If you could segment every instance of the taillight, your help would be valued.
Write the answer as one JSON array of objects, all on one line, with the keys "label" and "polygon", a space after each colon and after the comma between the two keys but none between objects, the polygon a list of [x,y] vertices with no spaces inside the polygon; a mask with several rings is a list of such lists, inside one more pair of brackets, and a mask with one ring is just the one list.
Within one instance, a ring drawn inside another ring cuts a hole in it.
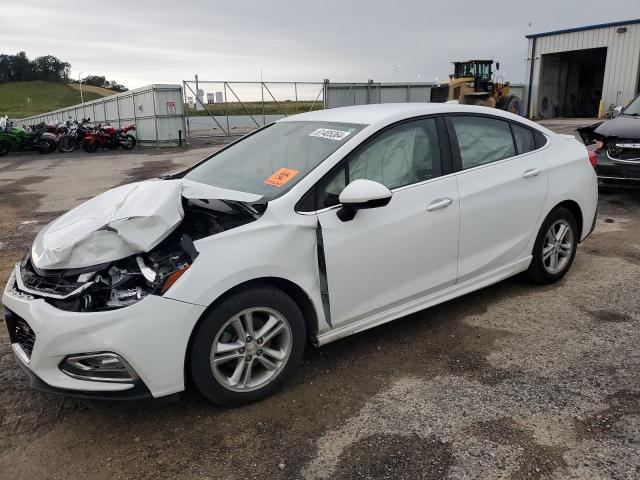
[{"label": "taillight", "polygon": [[588,154],[589,160],[593,168],[595,168],[597,164],[597,156],[595,152],[590,150],[589,149]]}]

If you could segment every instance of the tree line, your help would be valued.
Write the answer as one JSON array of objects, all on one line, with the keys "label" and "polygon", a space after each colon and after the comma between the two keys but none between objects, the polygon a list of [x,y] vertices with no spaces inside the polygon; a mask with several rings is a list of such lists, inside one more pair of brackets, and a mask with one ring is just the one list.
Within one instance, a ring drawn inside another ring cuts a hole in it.
[{"label": "tree line", "polygon": [[[38,80],[70,83],[78,83],[70,79],[70,63],[63,61],[52,55],[43,56],[30,60],[24,51],[22,51],[14,55],[0,54],[0,83],[4,83],[22,81],[31,81]],[[126,87],[114,81],[109,81],[103,76],[90,75],[82,79],[82,83],[109,89],[120,92],[127,91]]]}]

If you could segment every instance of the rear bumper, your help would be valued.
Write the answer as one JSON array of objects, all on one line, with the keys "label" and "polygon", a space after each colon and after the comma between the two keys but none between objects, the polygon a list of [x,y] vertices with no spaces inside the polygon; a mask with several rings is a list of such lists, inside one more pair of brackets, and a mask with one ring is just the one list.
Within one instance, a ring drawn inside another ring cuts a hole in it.
[{"label": "rear bumper", "polygon": [[640,189],[640,178],[611,176],[604,176],[598,175],[598,185],[601,186],[621,188],[636,189]]}]

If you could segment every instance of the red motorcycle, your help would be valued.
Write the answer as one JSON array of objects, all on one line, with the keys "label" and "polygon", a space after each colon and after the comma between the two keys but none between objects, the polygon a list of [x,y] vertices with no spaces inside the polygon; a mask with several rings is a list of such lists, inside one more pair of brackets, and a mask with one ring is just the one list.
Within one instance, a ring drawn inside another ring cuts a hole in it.
[{"label": "red motorcycle", "polygon": [[129,150],[135,147],[136,143],[136,138],[132,135],[127,132],[137,129],[135,124],[130,124],[121,129],[116,130],[117,140],[119,146],[126,150]]},{"label": "red motorcycle", "polygon": [[91,130],[87,131],[83,144],[83,149],[89,153],[93,153],[99,148],[108,148],[114,150],[121,146],[126,150],[132,149],[136,144],[136,138],[126,132],[136,129],[135,123],[120,129],[116,129],[110,125],[102,126],[98,126]]}]

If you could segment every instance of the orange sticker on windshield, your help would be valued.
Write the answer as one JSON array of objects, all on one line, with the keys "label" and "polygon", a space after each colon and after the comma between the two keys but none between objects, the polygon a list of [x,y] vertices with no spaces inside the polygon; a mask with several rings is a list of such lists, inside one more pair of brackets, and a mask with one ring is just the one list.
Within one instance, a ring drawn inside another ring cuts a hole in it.
[{"label": "orange sticker on windshield", "polygon": [[277,187],[281,187],[284,185],[300,172],[297,170],[286,168],[281,168],[264,181],[265,184],[271,185]]}]

